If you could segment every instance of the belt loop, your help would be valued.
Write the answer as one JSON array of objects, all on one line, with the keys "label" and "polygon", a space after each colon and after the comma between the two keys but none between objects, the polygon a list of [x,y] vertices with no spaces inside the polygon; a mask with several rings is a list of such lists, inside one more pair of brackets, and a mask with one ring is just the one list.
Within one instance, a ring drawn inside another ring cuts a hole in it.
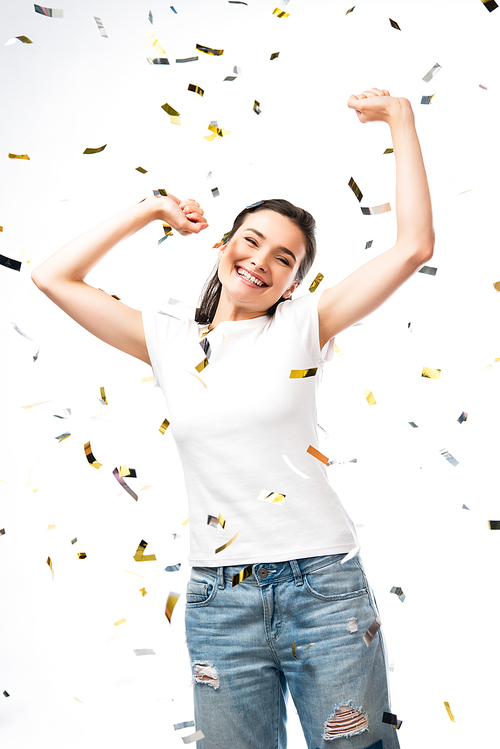
[{"label": "belt loop", "polygon": [[224,566],[223,568],[222,566],[217,568],[218,584],[218,589],[223,590],[225,586],[224,575]]},{"label": "belt loop", "polygon": [[292,570],[296,586],[299,587],[303,585],[303,580],[302,575],[299,564],[296,560],[291,560],[290,563]]}]

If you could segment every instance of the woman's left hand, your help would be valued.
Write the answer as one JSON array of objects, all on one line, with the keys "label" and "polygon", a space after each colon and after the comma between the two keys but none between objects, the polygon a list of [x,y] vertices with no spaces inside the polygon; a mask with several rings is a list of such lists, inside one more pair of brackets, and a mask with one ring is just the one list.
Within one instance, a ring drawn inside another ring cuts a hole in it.
[{"label": "woman's left hand", "polygon": [[402,98],[391,97],[389,91],[376,88],[372,88],[359,95],[351,95],[347,103],[347,106],[355,110],[359,120],[363,123],[371,121],[384,121],[390,123],[392,118],[400,113],[404,110],[412,111],[410,102],[406,99]]}]

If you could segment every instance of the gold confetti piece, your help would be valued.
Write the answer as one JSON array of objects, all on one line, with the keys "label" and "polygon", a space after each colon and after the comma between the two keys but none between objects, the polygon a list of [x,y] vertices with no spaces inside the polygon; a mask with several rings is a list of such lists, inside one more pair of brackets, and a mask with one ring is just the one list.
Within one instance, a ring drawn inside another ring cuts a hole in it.
[{"label": "gold confetti piece", "polygon": [[363,637],[366,645],[369,646],[374,637],[380,628],[381,624],[380,618],[378,616],[367,630]]},{"label": "gold confetti piece", "polygon": [[7,268],[9,268],[16,271],[20,271],[22,262],[10,258],[0,254],[0,264]]},{"label": "gold confetti piece", "polygon": [[500,292],[500,281],[493,283],[493,285],[496,290],[496,291]]},{"label": "gold confetti piece", "polygon": [[79,559],[83,559],[87,558],[87,554],[84,552],[80,552],[78,553],[77,554]]},{"label": "gold confetti piece", "polygon": [[479,86],[481,89],[486,90],[487,90],[487,86],[481,83],[480,82]]},{"label": "gold confetti piece", "polygon": [[235,535],[232,539],[222,546],[216,549],[214,553],[218,553],[226,549],[237,537],[241,531],[241,528]]},{"label": "gold confetti piece", "polygon": [[260,104],[261,103],[256,100],[254,100],[253,111],[255,111],[258,116],[261,113]]},{"label": "gold confetti piece", "polygon": [[432,379],[438,379],[440,378],[441,370],[439,369],[435,369],[427,367],[423,367],[422,374],[421,376],[424,377]]},{"label": "gold confetti piece", "polygon": [[238,584],[242,582],[247,578],[252,575],[252,564],[239,571],[237,574],[232,576],[232,587],[234,587]]},{"label": "gold confetti piece", "polygon": [[102,465],[97,461],[92,453],[90,443],[90,441],[84,444],[84,446],[85,454],[90,465],[91,465],[97,469],[99,469]]},{"label": "gold confetti piece", "polygon": [[189,84],[188,86],[188,90],[198,94],[199,94],[202,98],[204,94],[204,90],[200,87],[198,86],[193,84]]},{"label": "gold confetti piece", "polygon": [[72,539],[71,542],[72,545],[77,542],[77,537],[76,537]]},{"label": "gold confetti piece", "polygon": [[49,555],[46,562],[50,569],[52,573],[52,580],[54,580],[54,573],[52,561]]},{"label": "gold confetti piece", "polygon": [[165,608],[165,616],[171,624],[171,618],[175,607],[179,599],[180,594],[175,592],[170,592],[168,596]]},{"label": "gold confetti piece", "polygon": [[147,170],[146,170],[140,166],[134,169],[142,174],[146,174],[147,172]]},{"label": "gold confetti piece", "polygon": [[329,461],[330,460],[319,451],[315,448],[313,446],[309,445],[309,446],[306,451],[321,462],[327,465]]},{"label": "gold confetti piece", "polygon": [[[487,9],[490,13],[498,7],[498,5],[495,0],[482,0],[483,4]],[[445,705],[447,704],[446,702]]]},{"label": "gold confetti piece", "polygon": [[142,378],[142,383],[153,382],[154,378],[152,375],[151,376],[145,377]]},{"label": "gold confetti piece", "polygon": [[73,697],[74,699],[82,704],[84,703],[79,699],[80,698],[75,697]]},{"label": "gold confetti piece", "polygon": [[198,364],[195,368],[200,374],[206,366],[208,366],[209,363],[207,358],[206,357],[203,361]]},{"label": "gold confetti piece", "polygon": [[207,524],[213,526],[211,527],[215,527],[219,526],[223,529],[225,529],[225,526],[226,522],[224,518],[220,512],[218,516],[219,517],[208,515]]},{"label": "gold confetti piece", "polygon": [[100,387],[100,391],[101,399],[100,399],[103,404],[108,405],[108,404],[105,393],[105,389],[104,387]]},{"label": "gold confetti piece", "polygon": [[271,54],[270,59],[271,60],[277,59],[280,53],[278,52],[276,52]]},{"label": "gold confetti piece", "polygon": [[146,485],[141,488],[141,491],[145,491],[150,489],[152,485]]},{"label": "gold confetti piece", "polygon": [[354,179],[351,177],[349,181],[348,186],[350,187],[360,203],[362,201],[363,195]]},{"label": "gold confetti piece", "polygon": [[428,82],[442,69],[440,65],[437,62],[426,74],[422,79],[423,81]]},{"label": "gold confetti piece", "polygon": [[24,35],[20,35],[20,36],[15,37],[23,43],[28,44],[32,44],[33,42],[28,37]]},{"label": "gold confetti piece", "polygon": [[170,423],[167,419],[164,419],[164,420],[159,429],[159,431],[164,435]]},{"label": "gold confetti piece", "polygon": [[445,707],[447,711],[449,717],[452,722],[455,722],[455,719],[453,715],[450,707],[449,702],[445,701],[444,704]]},{"label": "gold confetti piece", "polygon": [[269,503],[283,505],[286,495],[275,492],[270,492],[267,490],[262,490],[257,498],[258,500],[267,502]]},{"label": "gold confetti piece", "polygon": [[189,522],[189,517],[181,524],[184,526],[186,526]]},{"label": "gold confetti piece", "polygon": [[71,434],[70,432],[66,432],[57,436],[56,439],[60,442],[61,442],[71,436]]},{"label": "gold confetti piece", "polygon": [[123,571],[129,574],[142,578],[144,578],[144,575],[141,575],[137,573],[124,569]]},{"label": "gold confetti piece", "polygon": [[115,627],[121,624],[126,622],[127,620],[124,618],[123,618],[119,620],[113,623]]},{"label": "gold confetti piece", "polygon": [[304,647],[304,652],[309,650],[315,643],[310,643],[305,649]]},{"label": "gold confetti piece", "polygon": [[180,117],[176,116],[171,116],[170,119],[172,124],[176,125],[180,125],[181,124]]},{"label": "gold confetti piece", "polygon": [[150,655],[154,655],[156,654],[154,650],[152,649],[134,649],[133,651],[136,655],[137,656]]},{"label": "gold confetti piece", "polygon": [[386,148],[386,149],[383,153],[383,155],[394,153],[394,149],[392,148]]},{"label": "gold confetti piece", "polygon": [[318,287],[321,282],[324,278],[324,276],[322,273],[318,273],[315,278],[311,284],[309,288],[309,290],[311,293],[315,291]]},{"label": "gold confetti piece", "polygon": [[179,117],[180,115],[181,114],[167,103],[166,103],[160,107],[168,114],[174,117]]},{"label": "gold confetti piece", "polygon": [[492,365],[488,364],[481,368],[480,371],[484,373],[488,372],[493,368]]},{"label": "gold confetti piece", "polygon": [[186,370],[188,373],[189,374],[196,378],[206,389],[207,387],[207,386],[201,378],[193,373]]},{"label": "gold confetti piece", "polygon": [[339,356],[343,356],[343,352],[340,350],[336,343],[334,343],[334,353],[338,355]]},{"label": "gold confetti piece", "polygon": [[391,19],[389,19],[392,27],[398,30],[401,30],[397,22]]},{"label": "gold confetti piece", "polygon": [[306,378],[315,376],[318,368],[312,368],[300,370],[291,370],[289,377],[292,378]]},{"label": "gold confetti piece", "polygon": [[192,743],[202,739],[206,737],[200,729],[193,734],[189,736],[183,737],[182,738],[183,742],[186,744]]},{"label": "gold confetti piece", "polygon": [[276,7],[274,11],[273,10],[273,15],[275,15],[279,18],[287,18],[289,17],[289,13],[287,13],[284,11],[283,11]]},{"label": "gold confetti piece", "polygon": [[[122,477],[119,472],[118,468],[115,467],[112,472],[116,479],[121,485],[126,492],[135,500],[138,501],[138,496],[128,485]],[[132,475],[130,472],[128,475]]]},{"label": "gold confetti piece", "polygon": [[125,464],[124,466],[120,466],[118,470],[119,474],[120,477],[124,477],[132,475],[131,474],[129,469]]},{"label": "gold confetti piece", "polygon": [[292,654],[295,659],[298,660],[298,659],[295,653],[296,653],[296,644],[294,641],[292,644]]},{"label": "gold confetti piece", "polygon": [[378,206],[370,207],[361,207],[361,212],[362,210],[363,215],[375,215],[386,212],[391,211],[390,203],[386,203]]},{"label": "gold confetti piece", "polygon": [[156,52],[160,55],[164,55],[165,51],[160,43],[154,33],[150,32],[145,34],[153,46]]},{"label": "gold confetti piece", "polygon": [[437,272],[437,268],[428,266],[424,266],[417,272],[424,274],[431,275],[435,276]]},{"label": "gold confetti piece", "polygon": [[295,467],[287,456],[283,454],[282,457],[287,465],[292,470],[300,476],[305,479],[309,479],[310,477]]},{"label": "gold confetti piece", "polygon": [[85,155],[91,154],[95,154],[101,152],[106,148],[107,144],[105,144],[101,147],[95,148],[86,148],[83,153]]},{"label": "gold confetti piece", "polygon": [[156,557],[154,554],[146,555],[143,553],[148,545],[149,544],[142,539],[139,545],[134,556],[134,560],[137,562],[156,561]]},{"label": "gold confetti piece", "polygon": [[15,154],[9,153],[8,156],[11,159],[17,159],[26,160],[30,160],[30,157],[26,154]]},{"label": "gold confetti piece", "polygon": [[191,721],[187,721],[173,725],[174,730],[178,730],[189,727],[194,727],[195,724],[194,721],[190,720]]},{"label": "gold confetti piece", "polygon": [[35,12],[46,16],[51,17],[63,18],[63,10],[55,9],[42,6],[35,4],[34,5]]},{"label": "gold confetti piece", "polygon": [[3,226],[0,226],[0,232],[3,232]]},{"label": "gold confetti piece", "polygon": [[147,592],[145,588],[144,587],[139,591],[141,592],[143,597],[147,594]]},{"label": "gold confetti piece", "polygon": [[108,36],[100,18],[94,16],[94,19],[96,23],[101,36],[107,38],[108,38]]},{"label": "gold confetti piece", "polygon": [[222,137],[226,135],[230,134],[231,131],[224,130],[215,125],[211,124],[207,128],[212,131],[212,134],[208,136],[203,136],[206,140],[210,141],[214,140],[218,137]]},{"label": "gold confetti piece", "polygon": [[489,520],[488,523],[489,529],[492,530],[500,530],[500,521],[498,520]]},{"label": "gold confetti piece", "polygon": [[197,50],[206,54],[215,56],[219,56],[223,55],[224,51],[224,50],[213,49],[202,45],[196,44],[196,48]]},{"label": "gold confetti piece", "polygon": [[47,530],[54,530],[56,527],[56,525],[48,525]]},{"label": "gold confetti piece", "polygon": [[421,100],[421,104],[424,105],[429,105],[431,102],[435,94],[431,95],[426,95],[422,96]]},{"label": "gold confetti piece", "polygon": [[355,8],[355,6],[354,6],[348,10],[345,15],[347,15],[351,13],[352,13]]},{"label": "gold confetti piece", "polygon": [[367,389],[363,391],[367,401],[370,406],[374,405],[377,403],[374,397],[372,392],[368,389]]}]

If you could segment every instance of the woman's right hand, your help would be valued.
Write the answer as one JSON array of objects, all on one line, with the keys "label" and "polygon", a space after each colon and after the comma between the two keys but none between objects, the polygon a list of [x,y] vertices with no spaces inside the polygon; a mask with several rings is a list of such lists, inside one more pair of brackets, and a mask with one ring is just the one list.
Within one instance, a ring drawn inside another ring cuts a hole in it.
[{"label": "woman's right hand", "polygon": [[184,236],[194,233],[198,233],[209,226],[204,218],[204,212],[199,203],[193,199],[188,198],[181,201],[175,196],[169,193],[167,197],[162,196],[158,197],[150,198],[150,200],[155,200],[157,205],[156,212],[157,217],[167,223],[174,229]]}]

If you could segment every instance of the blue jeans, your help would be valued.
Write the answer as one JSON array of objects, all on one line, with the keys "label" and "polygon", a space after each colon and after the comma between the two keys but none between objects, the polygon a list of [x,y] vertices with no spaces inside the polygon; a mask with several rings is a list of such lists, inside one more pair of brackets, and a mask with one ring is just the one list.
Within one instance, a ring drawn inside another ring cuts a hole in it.
[{"label": "blue jeans", "polygon": [[196,728],[206,736],[196,744],[199,749],[286,749],[286,703],[288,688],[292,695],[309,749],[398,749],[398,731],[392,725],[382,722],[383,712],[390,712],[385,653],[380,629],[367,646],[364,636],[378,615],[377,607],[358,556],[341,565],[344,554],[252,565],[252,574],[232,588],[232,577],[246,567],[193,568],[187,588],[186,615],[187,642],[193,671]]}]

